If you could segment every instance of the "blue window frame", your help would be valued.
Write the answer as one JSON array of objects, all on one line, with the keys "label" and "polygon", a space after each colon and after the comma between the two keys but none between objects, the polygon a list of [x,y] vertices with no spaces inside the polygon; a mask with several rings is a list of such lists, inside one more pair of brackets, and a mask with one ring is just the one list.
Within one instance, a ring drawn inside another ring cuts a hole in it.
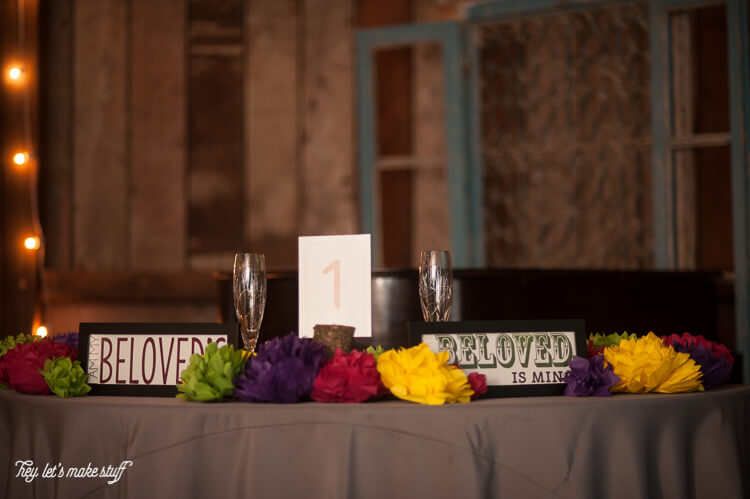
[{"label": "blue window frame", "polygon": [[464,72],[464,36],[460,23],[447,22],[397,26],[360,30],[356,36],[356,58],[358,85],[358,103],[360,190],[360,214],[361,230],[372,234],[374,252],[373,259],[375,265],[382,265],[381,237],[378,217],[380,202],[376,193],[377,157],[377,148],[374,82],[375,78],[374,51],[381,49],[427,42],[439,42],[443,47],[444,88],[447,158],[447,178],[450,200],[451,236],[453,260],[455,267],[480,267],[484,265],[481,217],[481,193],[478,189],[480,173],[472,164],[469,154],[470,128],[468,116],[466,76]]},{"label": "blue window frame", "polygon": [[[750,207],[748,203],[748,186],[750,182],[748,163],[747,138],[750,131],[749,113],[750,77],[748,54],[748,8],[746,0],[729,0],[713,4],[726,4],[727,28],[727,46],[729,66],[729,81],[730,129],[727,138],[718,137],[719,141],[731,146],[731,166],[735,309],[737,351],[743,355],[743,381],[750,382],[750,320],[748,263],[750,259],[750,242],[748,238],[748,222],[750,218]],[[706,1],[686,0],[652,0],[649,5],[652,93],[652,166],[655,268],[668,270],[676,268],[676,238],[674,206],[674,175],[671,157],[673,149],[670,143],[673,138],[672,123],[674,115],[670,82],[673,63],[669,57],[672,40],[668,25],[669,15],[674,12],[705,5]],[[697,144],[701,137],[695,137]]]}]

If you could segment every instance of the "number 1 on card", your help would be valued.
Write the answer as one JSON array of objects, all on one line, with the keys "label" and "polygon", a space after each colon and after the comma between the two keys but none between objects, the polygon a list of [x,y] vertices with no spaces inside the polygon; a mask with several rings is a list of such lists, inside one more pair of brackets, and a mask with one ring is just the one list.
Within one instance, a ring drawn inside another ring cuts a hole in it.
[{"label": "number 1 on card", "polygon": [[313,337],[315,324],[333,324],[351,326],[355,328],[355,337],[372,337],[371,276],[371,242],[369,234],[321,236],[299,236],[299,329],[298,333],[300,337]]},{"label": "number 1 on card", "polygon": [[333,270],[333,278],[334,282],[333,291],[333,300],[335,309],[340,309],[340,260],[336,259],[323,270],[323,274],[327,274]]}]

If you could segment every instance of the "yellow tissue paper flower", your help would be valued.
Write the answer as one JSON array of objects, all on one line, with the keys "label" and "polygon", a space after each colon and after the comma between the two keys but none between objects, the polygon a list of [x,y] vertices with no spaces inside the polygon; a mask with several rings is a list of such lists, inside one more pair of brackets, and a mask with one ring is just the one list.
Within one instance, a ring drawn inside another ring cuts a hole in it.
[{"label": "yellow tissue paper flower", "polygon": [[629,339],[620,341],[619,345],[614,345],[604,349],[604,356],[607,363],[613,366],[614,373],[622,380],[611,388],[613,392],[645,393],[650,392],[670,393],[699,391],[703,391],[702,376],[699,365],[686,353],[678,353],[670,346],[665,346],[662,340],[651,331],[647,336],[639,338],[633,337]]},{"label": "yellow tissue paper flower", "polygon": [[398,398],[422,404],[435,405],[458,402],[469,402],[474,393],[464,372],[456,366],[446,364],[449,357],[449,352],[433,353],[426,344],[422,343],[409,349],[388,350],[377,357],[377,369],[380,374],[383,384]]}]

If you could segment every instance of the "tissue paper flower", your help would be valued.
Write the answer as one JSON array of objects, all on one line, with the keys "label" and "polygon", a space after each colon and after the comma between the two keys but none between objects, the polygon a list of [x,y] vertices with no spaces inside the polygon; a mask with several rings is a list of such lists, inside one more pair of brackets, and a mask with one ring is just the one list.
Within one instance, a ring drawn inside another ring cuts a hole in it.
[{"label": "tissue paper flower", "polygon": [[614,373],[622,380],[613,387],[612,391],[621,391],[635,393],[658,392],[665,393],[688,392],[705,389],[701,383],[701,372],[699,366],[685,353],[678,353],[671,347],[665,346],[660,338],[650,332],[647,336],[639,338],[631,337],[627,340],[622,340],[619,344],[605,348],[604,353],[605,360],[612,365]]},{"label": "tissue paper flower", "polygon": [[636,336],[633,334],[629,334],[626,332],[621,333],[623,334],[615,333],[607,335],[598,333],[589,335],[587,346],[587,351],[588,357],[593,357],[596,355],[603,353],[604,348],[615,345],[618,345],[622,339],[628,339]]},{"label": "tissue paper flower", "polygon": [[385,349],[380,345],[378,345],[374,347],[372,346],[368,346],[366,350],[366,353],[372,354],[375,360],[383,353],[385,352]]},{"label": "tissue paper flower", "polygon": [[0,342],[0,357],[4,355],[9,350],[13,348],[18,344],[21,344],[38,341],[42,340],[43,338],[39,336],[28,334],[21,333],[16,336],[8,336],[4,338]]},{"label": "tissue paper flower", "polygon": [[46,360],[61,357],[68,357],[72,360],[77,360],[77,350],[64,344],[53,342],[46,339],[17,344],[0,358],[0,382],[10,388],[23,393],[38,394],[49,394],[50,390],[44,378],[39,372],[44,366]]},{"label": "tissue paper flower", "polygon": [[377,369],[385,386],[397,397],[406,400],[423,404],[440,405],[444,403],[469,402],[471,397],[474,393],[464,372],[455,365],[446,365],[449,355],[447,351],[436,354],[430,351],[426,344],[421,344],[408,349],[389,350],[379,356],[377,360]]},{"label": "tissue paper flower", "polygon": [[314,381],[311,399],[322,402],[363,402],[369,399],[374,398],[387,392],[381,381],[380,376],[376,368],[376,363],[373,355],[355,350],[348,354],[344,353],[340,348],[336,348],[334,357],[323,366]]},{"label": "tissue paper flower", "polygon": [[595,356],[602,354],[605,347],[604,346],[596,347],[593,340],[590,337],[587,341],[587,357],[592,358]]},{"label": "tissue paper flower", "polygon": [[612,366],[605,364],[605,360],[603,355],[596,355],[588,359],[578,356],[574,356],[569,363],[569,370],[563,378],[563,381],[567,384],[564,394],[568,396],[611,396],[611,388],[621,380],[613,371]]},{"label": "tissue paper flower", "polygon": [[309,338],[298,338],[294,332],[280,338],[274,338],[258,347],[257,355],[251,358],[245,369],[235,381],[235,397],[242,400],[252,402],[293,403],[310,395],[316,377],[326,359],[326,349],[324,345]]},{"label": "tissue paper flower", "polygon": [[703,374],[703,384],[705,389],[710,389],[728,380],[734,360],[728,349],[723,345],[705,339],[702,335],[694,336],[686,332],[681,336],[674,334],[667,336],[662,336],[665,345],[673,347],[676,351],[689,354],[694,361],[698,363]]},{"label": "tissue paper flower", "polygon": [[177,398],[202,402],[219,401],[232,395],[234,387],[233,380],[243,369],[247,360],[247,353],[243,350],[235,350],[233,345],[223,345],[220,349],[214,341],[206,346],[204,355],[196,354],[191,355],[188,367],[181,374],[181,383],[177,385],[178,393]]},{"label": "tissue paper flower", "polygon": [[44,378],[51,391],[60,397],[65,398],[84,395],[92,389],[86,382],[88,376],[83,370],[79,361],[72,361],[67,357],[60,357],[53,360],[48,358],[45,362],[44,368],[40,373]]},{"label": "tissue paper flower", "polygon": [[[16,336],[8,336],[0,340],[0,358],[7,353],[7,351],[13,348],[18,344],[21,344],[36,341],[42,339],[41,337],[33,335],[28,335],[21,333]],[[0,380],[0,389],[8,389],[8,387]]]},{"label": "tissue paper flower", "polygon": [[77,349],[78,347],[79,334],[76,332],[67,332],[69,333],[59,334],[51,337],[51,340],[55,342],[62,343]]},{"label": "tissue paper flower", "polygon": [[473,372],[467,375],[467,379],[471,388],[474,393],[471,397],[471,400],[475,400],[481,395],[487,392],[486,375],[477,372]]}]

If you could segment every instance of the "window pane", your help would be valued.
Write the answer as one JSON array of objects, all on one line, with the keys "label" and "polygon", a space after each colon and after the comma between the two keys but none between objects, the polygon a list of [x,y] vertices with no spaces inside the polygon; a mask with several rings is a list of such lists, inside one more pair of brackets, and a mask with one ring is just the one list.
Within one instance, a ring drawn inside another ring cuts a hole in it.
[{"label": "window pane", "polygon": [[677,12],[670,16],[672,101],[673,105],[672,128],[673,136],[680,137],[692,134],[725,132],[729,130],[728,72],[727,47],[726,12],[725,5],[717,5]]},{"label": "window pane", "polygon": [[397,168],[391,162],[388,169],[380,169],[378,175],[380,186],[380,220],[383,237],[383,261],[386,267],[418,266],[419,251],[423,249],[451,249],[450,206],[446,178],[446,163],[443,49],[440,43],[422,43],[403,48],[385,50],[377,52],[378,151],[379,159],[399,158]]},{"label": "window pane", "polygon": [[485,172],[485,219],[488,265],[496,266],[580,268],[641,268],[653,265],[650,193],[650,87],[648,38],[648,9],[646,3],[638,2],[489,23],[480,28],[480,85],[481,151]]}]

